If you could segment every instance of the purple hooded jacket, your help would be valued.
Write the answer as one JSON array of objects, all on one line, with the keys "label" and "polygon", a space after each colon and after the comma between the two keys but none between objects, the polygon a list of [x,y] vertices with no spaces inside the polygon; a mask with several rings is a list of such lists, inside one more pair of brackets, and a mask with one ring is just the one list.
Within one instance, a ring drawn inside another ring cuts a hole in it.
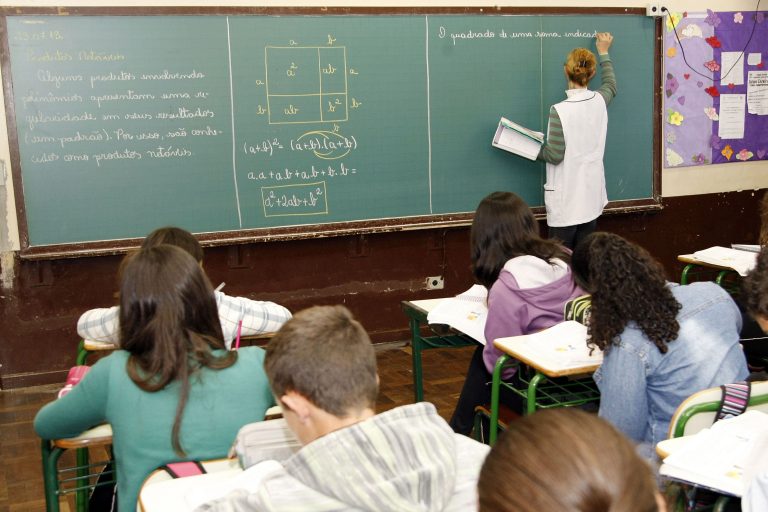
[{"label": "purple hooded jacket", "polygon": [[[563,320],[563,311],[565,302],[586,293],[574,283],[572,272],[569,266],[566,275],[543,286],[521,289],[515,277],[508,270],[502,270],[498,278],[489,291],[488,300],[489,311],[485,330],[486,344],[483,355],[486,368],[491,374],[497,360],[502,354],[492,343],[494,339],[529,334],[551,326]],[[504,377],[508,378],[515,373],[514,371],[505,372]]]}]

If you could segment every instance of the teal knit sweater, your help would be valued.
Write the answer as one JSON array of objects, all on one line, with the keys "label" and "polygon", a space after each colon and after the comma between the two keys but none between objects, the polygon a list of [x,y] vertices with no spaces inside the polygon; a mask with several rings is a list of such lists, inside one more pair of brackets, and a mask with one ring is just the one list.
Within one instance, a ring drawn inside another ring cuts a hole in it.
[{"label": "teal knit sweater", "polygon": [[[172,451],[171,432],[179,395],[179,383],[174,382],[157,392],[149,393],[136,386],[127,374],[126,365],[129,354],[123,350],[117,352],[97,362],[86,376],[69,394],[43,407],[35,417],[34,428],[40,437],[46,439],[72,437],[91,427],[104,422],[110,423],[113,430],[113,449],[117,471],[119,511],[136,511],[137,496],[143,481],[158,466],[181,459]],[[263,368],[264,351],[256,346],[240,349],[236,364],[223,370],[204,369],[191,378],[189,398],[183,416],[180,439],[187,456],[184,460],[202,460],[226,456],[239,428],[247,423],[263,420],[266,409],[274,403]]]}]

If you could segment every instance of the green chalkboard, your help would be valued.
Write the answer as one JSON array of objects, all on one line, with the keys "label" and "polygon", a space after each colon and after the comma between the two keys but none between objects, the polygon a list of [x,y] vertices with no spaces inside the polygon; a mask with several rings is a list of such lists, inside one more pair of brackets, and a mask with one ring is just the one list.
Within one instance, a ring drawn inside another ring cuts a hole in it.
[{"label": "green chalkboard", "polygon": [[610,31],[617,34],[612,53],[620,91],[609,111],[609,132],[605,159],[609,198],[615,207],[653,205],[657,201],[655,87],[658,81],[655,20],[639,15],[478,15],[447,13],[370,13],[363,15],[118,15],[13,15],[4,10],[4,84],[21,216],[27,251],[70,244],[76,247],[143,236],[157,226],[171,224],[221,239],[287,233],[314,233],[465,221],[483,196],[494,190],[514,190],[533,206],[543,205],[544,165],[491,148],[490,141],[501,114],[534,129],[545,130],[548,107],[564,97],[563,58],[575,46],[591,46],[594,31]]}]

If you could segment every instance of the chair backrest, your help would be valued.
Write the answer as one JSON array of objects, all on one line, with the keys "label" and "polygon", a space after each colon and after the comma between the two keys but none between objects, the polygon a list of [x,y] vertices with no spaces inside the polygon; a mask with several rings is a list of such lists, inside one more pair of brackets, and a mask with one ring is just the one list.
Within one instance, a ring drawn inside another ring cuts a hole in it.
[{"label": "chair backrest", "polygon": [[[715,420],[721,402],[722,394],[720,386],[697,392],[685,400],[677,409],[670,423],[669,437],[679,437],[694,434],[705,428],[710,427]],[[747,406],[747,410],[757,410],[768,413],[768,380],[759,382],[752,382],[750,398]]]}]

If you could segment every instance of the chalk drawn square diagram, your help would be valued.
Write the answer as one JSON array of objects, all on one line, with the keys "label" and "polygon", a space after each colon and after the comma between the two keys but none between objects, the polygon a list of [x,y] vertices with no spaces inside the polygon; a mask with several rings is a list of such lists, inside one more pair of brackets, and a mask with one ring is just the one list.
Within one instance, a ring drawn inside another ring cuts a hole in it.
[{"label": "chalk drawn square diagram", "polygon": [[265,50],[265,62],[269,124],[286,124],[348,121],[347,99],[348,95],[347,80],[346,47],[285,47],[267,46]]}]

